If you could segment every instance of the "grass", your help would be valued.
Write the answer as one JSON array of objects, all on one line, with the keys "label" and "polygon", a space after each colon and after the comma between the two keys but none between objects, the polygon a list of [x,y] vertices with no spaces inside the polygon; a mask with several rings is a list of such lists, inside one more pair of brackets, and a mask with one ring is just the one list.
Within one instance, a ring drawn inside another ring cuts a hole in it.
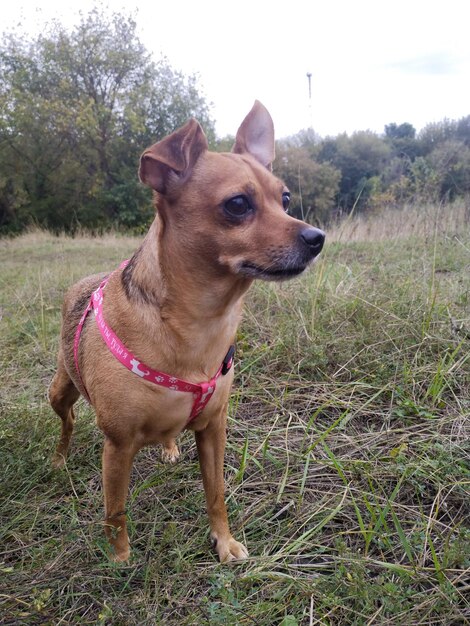
[{"label": "grass", "polygon": [[[157,449],[142,450],[134,466],[129,504],[133,559],[126,567],[109,563],[104,552],[100,476],[101,435],[94,426],[93,413],[81,400],[72,453],[64,471],[53,471],[50,462],[60,427],[44,396],[54,369],[62,292],[83,274],[114,267],[136,247],[136,240],[115,236],[67,239],[39,232],[0,242],[1,451],[0,606],[1,624],[101,625],[192,624],[256,625],[453,625],[470,623],[469,425],[470,405],[470,225],[463,208],[440,208],[344,222],[336,228],[316,268],[296,281],[279,285],[260,283],[251,290],[239,334],[236,385],[232,394],[226,464],[227,500],[233,534],[248,545],[252,557],[240,565],[220,566],[210,549],[204,501],[194,442],[189,434],[182,435],[183,460],[175,466],[161,466]],[[399,223],[399,234],[390,227]]]}]

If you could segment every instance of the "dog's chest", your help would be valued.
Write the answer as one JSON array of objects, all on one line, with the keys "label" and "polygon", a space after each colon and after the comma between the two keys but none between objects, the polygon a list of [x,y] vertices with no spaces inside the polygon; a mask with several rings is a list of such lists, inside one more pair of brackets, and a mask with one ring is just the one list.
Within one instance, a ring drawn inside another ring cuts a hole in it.
[{"label": "dog's chest", "polygon": [[[105,435],[112,437],[119,436],[120,428],[123,422],[131,426],[142,445],[161,443],[171,437],[175,437],[187,427],[194,400],[193,394],[160,387],[142,380],[134,381],[130,385],[126,375],[116,382],[114,394],[107,388],[105,394],[98,389],[92,389],[93,396],[100,398],[95,404],[98,425]],[[230,371],[227,376],[219,378],[216,388],[207,405],[191,424],[198,429],[221,414],[225,409],[233,376]],[[103,395],[106,395],[105,406],[101,406]],[[132,375],[131,371],[124,374]]]}]

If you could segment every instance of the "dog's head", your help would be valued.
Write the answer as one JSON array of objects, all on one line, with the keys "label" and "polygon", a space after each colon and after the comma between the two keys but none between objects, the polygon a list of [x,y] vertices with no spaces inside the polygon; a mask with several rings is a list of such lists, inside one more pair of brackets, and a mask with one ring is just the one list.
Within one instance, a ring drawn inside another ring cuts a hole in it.
[{"label": "dog's head", "polygon": [[195,263],[203,262],[219,273],[229,273],[235,276],[268,280],[283,280],[300,274],[322,250],[325,236],[322,231],[288,215],[290,196],[289,190],[271,171],[274,154],[274,129],[270,114],[260,102],[256,101],[252,109],[241,124],[231,153],[215,153],[208,150],[207,140],[200,125],[194,120],[151,147],[142,154],[139,174],[141,180],[156,191],[158,211],[165,227],[165,236]]}]

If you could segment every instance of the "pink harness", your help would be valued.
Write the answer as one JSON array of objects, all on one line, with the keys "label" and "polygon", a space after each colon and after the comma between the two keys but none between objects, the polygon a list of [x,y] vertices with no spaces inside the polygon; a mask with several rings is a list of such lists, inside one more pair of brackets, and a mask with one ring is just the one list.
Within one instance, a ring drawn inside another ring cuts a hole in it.
[{"label": "pink harness", "polygon": [[[92,308],[94,309],[95,318],[102,337],[109,349],[118,361],[135,374],[143,379],[163,387],[176,391],[192,393],[194,398],[193,404],[188,423],[200,414],[207,404],[215,391],[217,379],[228,372],[232,366],[235,348],[232,344],[215,376],[209,381],[196,384],[185,381],[153,369],[138,360],[133,353],[128,350],[105,321],[102,308],[103,298],[103,291],[109,279],[109,275],[92,294],[89,302],[80,320],[76,330],[74,342],[74,356],[75,366],[85,393],[85,398],[90,402],[80,371],[78,359],[78,352],[81,335],[85,321]],[[120,269],[125,267],[129,261],[125,261],[121,264]]]}]

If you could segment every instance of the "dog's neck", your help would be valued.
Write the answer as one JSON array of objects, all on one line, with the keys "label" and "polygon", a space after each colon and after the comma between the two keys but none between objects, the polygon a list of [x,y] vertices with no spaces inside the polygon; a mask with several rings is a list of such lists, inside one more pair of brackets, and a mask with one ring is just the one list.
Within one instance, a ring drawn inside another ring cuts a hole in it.
[{"label": "dog's neck", "polygon": [[143,319],[151,336],[158,335],[163,340],[162,347],[168,354],[193,354],[196,360],[205,360],[209,369],[224,356],[229,346],[233,341],[240,318],[244,295],[252,281],[248,279],[205,271],[198,265],[198,261],[173,245],[168,232],[163,236],[165,225],[158,215],[150,228],[141,246],[132,259],[127,270],[123,274],[122,282],[128,298],[139,303],[144,312]]}]

